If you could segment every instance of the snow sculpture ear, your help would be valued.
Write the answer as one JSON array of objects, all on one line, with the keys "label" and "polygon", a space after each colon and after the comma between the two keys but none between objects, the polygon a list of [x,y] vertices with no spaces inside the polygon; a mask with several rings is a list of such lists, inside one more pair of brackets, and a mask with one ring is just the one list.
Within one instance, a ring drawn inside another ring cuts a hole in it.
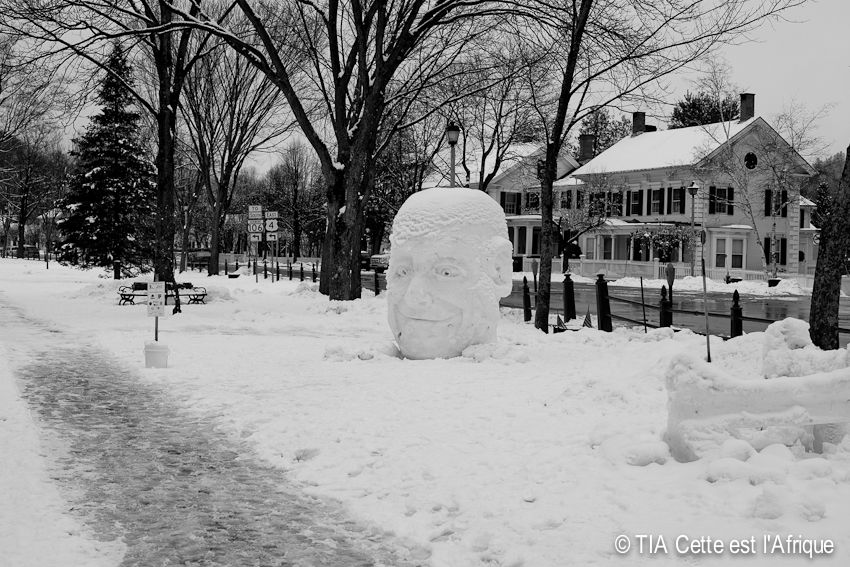
[{"label": "snow sculpture ear", "polygon": [[512,290],[512,258],[513,248],[511,243],[507,238],[499,236],[495,236],[490,238],[486,245],[488,262],[487,273],[492,279],[495,285],[495,289],[499,294],[499,298],[504,297],[510,294]]}]

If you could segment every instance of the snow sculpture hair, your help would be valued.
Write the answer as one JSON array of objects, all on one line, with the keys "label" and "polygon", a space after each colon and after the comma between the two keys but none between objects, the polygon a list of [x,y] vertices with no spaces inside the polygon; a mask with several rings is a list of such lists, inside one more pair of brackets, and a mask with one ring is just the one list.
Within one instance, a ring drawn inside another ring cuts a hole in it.
[{"label": "snow sculpture hair", "polygon": [[457,356],[470,345],[495,341],[499,312],[499,299],[510,294],[512,287],[512,243],[508,240],[505,216],[500,206],[484,192],[465,188],[433,188],[413,194],[400,208],[394,220],[390,239],[391,249],[387,279],[389,324],[402,355],[414,359],[447,358]]}]

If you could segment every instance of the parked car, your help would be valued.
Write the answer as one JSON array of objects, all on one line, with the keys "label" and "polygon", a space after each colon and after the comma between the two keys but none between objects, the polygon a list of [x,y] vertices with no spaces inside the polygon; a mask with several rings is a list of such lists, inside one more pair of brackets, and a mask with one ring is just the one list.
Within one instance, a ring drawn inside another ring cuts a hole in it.
[{"label": "parked car", "polygon": [[390,254],[387,253],[372,255],[370,259],[370,268],[374,270],[377,273],[383,273],[388,267]]}]

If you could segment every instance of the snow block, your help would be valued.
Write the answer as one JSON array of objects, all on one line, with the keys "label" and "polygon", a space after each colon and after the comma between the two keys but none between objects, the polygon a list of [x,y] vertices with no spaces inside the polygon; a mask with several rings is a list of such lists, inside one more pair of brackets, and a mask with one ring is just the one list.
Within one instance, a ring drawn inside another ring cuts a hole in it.
[{"label": "snow block", "polygon": [[768,380],[742,380],[733,378],[718,367],[707,363],[693,355],[683,353],[674,358],[665,374],[668,393],[668,424],[665,438],[675,459],[679,461],[692,461],[712,452],[720,452],[725,442],[731,438],[746,438],[744,431],[779,425],[804,427],[821,424],[845,423],[850,421],[850,367],[805,376],[785,377]]}]

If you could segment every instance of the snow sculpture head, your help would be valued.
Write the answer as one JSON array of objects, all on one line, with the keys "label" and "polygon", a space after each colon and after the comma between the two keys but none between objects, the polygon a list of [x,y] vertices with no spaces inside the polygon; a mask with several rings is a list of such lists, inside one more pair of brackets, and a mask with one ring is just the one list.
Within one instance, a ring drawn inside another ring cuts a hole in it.
[{"label": "snow sculpture head", "polygon": [[500,298],[510,294],[512,287],[512,245],[508,239],[505,216],[500,206],[484,192],[463,188],[433,188],[413,194],[400,208],[393,222],[391,238],[391,251],[387,276],[389,323],[402,355],[414,359],[447,358],[457,356],[470,345],[495,341]]}]

